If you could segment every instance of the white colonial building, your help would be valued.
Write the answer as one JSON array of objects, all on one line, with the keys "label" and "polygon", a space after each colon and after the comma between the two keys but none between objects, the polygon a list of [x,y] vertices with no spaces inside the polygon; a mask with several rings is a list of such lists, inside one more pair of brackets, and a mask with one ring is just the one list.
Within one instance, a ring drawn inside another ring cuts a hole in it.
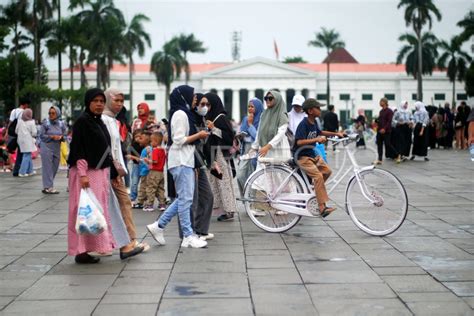
[{"label": "white colonial building", "polygon": [[[287,64],[264,58],[258,57],[236,63],[191,64],[191,79],[189,83],[198,92],[214,91],[222,98],[230,117],[238,121],[245,115],[248,100],[255,96],[263,100],[264,93],[271,89],[278,89],[286,100],[289,108],[294,94],[302,94],[306,97],[312,97],[326,103],[326,64]],[[349,117],[354,117],[359,109],[364,109],[368,117],[377,116],[380,109],[378,103],[380,98],[387,97],[393,108],[403,100],[407,100],[412,104],[416,99],[417,81],[406,74],[404,65],[386,64],[361,64],[354,62],[347,63],[332,63],[330,73],[331,101],[343,122]],[[165,116],[165,86],[157,84],[154,74],[150,72],[150,65],[141,64],[135,66],[133,100],[134,112],[136,116],[136,105],[146,101],[159,119]],[[438,105],[452,100],[452,84],[448,79],[445,72],[434,71],[432,75],[423,77],[424,103]],[[115,65],[111,73],[111,86],[123,90],[127,101],[129,98],[129,81],[128,66]],[[455,94],[456,102],[467,99],[464,89],[464,84],[457,82]],[[86,76],[91,87],[95,82],[95,67],[91,65],[86,70]],[[49,83],[50,88],[57,89],[57,72],[50,72]],[[63,71],[63,87],[70,87],[68,70]],[[80,72],[74,71],[74,86],[79,88]],[[184,74],[183,79],[173,82],[172,87],[184,84]]]}]

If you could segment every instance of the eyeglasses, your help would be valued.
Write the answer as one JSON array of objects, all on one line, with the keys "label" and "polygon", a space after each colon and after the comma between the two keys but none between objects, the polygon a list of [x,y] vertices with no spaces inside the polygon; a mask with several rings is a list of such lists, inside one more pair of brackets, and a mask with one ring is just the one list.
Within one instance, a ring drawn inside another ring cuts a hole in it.
[{"label": "eyeglasses", "polygon": [[205,103],[207,102],[202,102],[198,104],[201,106],[210,106],[211,104],[209,102]]},{"label": "eyeglasses", "polygon": [[264,97],[264,100],[267,101],[273,101],[274,99],[274,97],[272,96],[268,96]]}]

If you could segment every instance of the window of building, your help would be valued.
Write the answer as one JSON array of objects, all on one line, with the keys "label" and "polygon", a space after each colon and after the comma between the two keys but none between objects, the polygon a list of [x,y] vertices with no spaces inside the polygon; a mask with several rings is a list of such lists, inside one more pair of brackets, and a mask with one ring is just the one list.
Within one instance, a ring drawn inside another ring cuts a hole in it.
[{"label": "window of building", "polygon": [[317,94],[316,99],[319,100],[326,100],[327,98],[327,94]]},{"label": "window of building", "polygon": [[155,99],[155,94],[145,94],[145,100],[148,101],[154,101]]},{"label": "window of building", "polygon": [[349,114],[350,113],[349,110],[340,110],[340,115],[339,113],[340,120],[340,124],[343,128],[347,128],[350,121]]},{"label": "window of building", "polygon": [[350,94],[340,94],[339,97],[339,99],[344,101],[349,100],[350,100]]},{"label": "window of building", "polygon": [[130,94],[124,94],[124,99],[125,101],[129,101],[130,99]]},{"label": "window of building", "polygon": [[412,95],[412,100],[416,101],[418,98],[417,99],[417,95],[418,94],[414,93]]},{"label": "window of building", "polygon": [[373,95],[371,94],[362,94],[362,100],[367,101],[372,101],[373,99]]},{"label": "window of building", "polygon": [[388,99],[386,100],[393,101],[395,100],[395,94],[385,94],[384,97]]},{"label": "window of building", "polygon": [[443,101],[447,98],[445,98],[445,94],[443,93],[435,93],[434,95],[434,99],[438,101]]},{"label": "window of building", "polygon": [[467,94],[462,94],[458,93],[457,96],[457,100],[462,101],[466,101],[467,99]]}]

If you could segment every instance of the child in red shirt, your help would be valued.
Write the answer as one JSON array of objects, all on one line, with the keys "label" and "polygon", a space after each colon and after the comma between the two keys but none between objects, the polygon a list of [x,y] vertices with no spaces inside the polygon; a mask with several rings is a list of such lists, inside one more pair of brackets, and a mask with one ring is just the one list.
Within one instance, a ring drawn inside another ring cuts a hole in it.
[{"label": "child in red shirt", "polygon": [[164,183],[164,166],[166,162],[166,152],[162,146],[163,136],[162,132],[154,132],[151,136],[151,144],[152,150],[151,155],[151,159],[147,158],[144,159],[145,163],[148,163],[150,172],[147,177],[146,192],[147,199],[143,208],[144,211],[153,211],[155,196],[157,196],[159,201],[159,210],[165,210],[166,206]]}]

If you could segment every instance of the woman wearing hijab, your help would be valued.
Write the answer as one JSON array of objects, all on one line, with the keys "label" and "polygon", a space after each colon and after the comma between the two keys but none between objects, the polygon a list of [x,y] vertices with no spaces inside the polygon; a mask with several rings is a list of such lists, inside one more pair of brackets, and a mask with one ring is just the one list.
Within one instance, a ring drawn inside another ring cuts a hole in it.
[{"label": "woman wearing hijab", "polygon": [[422,102],[418,101],[415,104],[416,111],[413,116],[413,120],[415,125],[413,134],[414,134],[413,142],[412,155],[410,160],[414,160],[415,156],[419,156],[424,157],[424,161],[429,161],[427,148],[428,146],[428,134],[426,128],[429,122],[429,118],[428,113],[425,108],[425,106]]},{"label": "woman wearing hijab", "polygon": [[138,114],[138,118],[133,121],[132,126],[132,134],[135,130],[139,129],[143,129],[147,126],[150,114],[150,110],[148,104],[144,102],[138,104],[137,109]]},{"label": "woman wearing hijab", "polygon": [[[291,158],[290,146],[286,135],[286,131],[288,127],[288,116],[286,112],[286,105],[278,91],[274,90],[270,90],[264,98],[267,106],[261,117],[258,131],[255,142],[251,145],[253,150],[258,150],[258,155],[261,157],[273,158],[278,161],[284,161]],[[258,164],[256,168],[260,168]]]},{"label": "woman wearing hijab", "polygon": [[395,126],[396,140],[396,144],[395,142],[397,152],[401,154],[401,159],[404,160],[410,155],[412,132],[413,119],[412,115],[408,109],[408,101],[402,101],[397,110],[394,114],[392,120],[392,125]]},{"label": "woman wearing hijab", "polygon": [[180,247],[202,248],[207,246],[207,242],[196,236],[193,232],[190,216],[193,199],[195,183],[195,161],[194,157],[195,149],[195,145],[199,140],[207,137],[209,133],[205,131],[198,132],[195,126],[194,117],[191,111],[191,106],[195,100],[194,93],[194,88],[184,85],[174,88],[170,96],[170,121],[169,132],[168,171],[172,174],[177,194],[177,198],[173,202],[154,223],[147,225],[147,229],[158,244],[165,245],[164,233],[164,229],[174,216],[179,215],[179,223],[184,237]]},{"label": "woman wearing hijab", "polygon": [[233,142],[234,134],[232,126],[226,116],[226,112],[219,96],[213,93],[207,93],[204,97],[208,100],[210,108],[206,116],[206,124],[211,133],[207,141],[205,155],[211,175],[210,180],[214,195],[214,208],[220,208],[224,210],[224,213],[218,217],[218,221],[226,221],[233,220],[234,214],[237,209],[233,186],[233,172],[232,174],[233,162],[229,150]]},{"label": "woman wearing hijab", "polygon": [[37,128],[33,119],[33,114],[32,110],[27,108],[23,112],[20,119],[18,120],[16,128],[19,149],[23,156],[19,172],[19,177],[25,177],[34,175],[32,157],[32,152],[37,150],[35,143],[36,143]]},{"label": "woman wearing hijab", "polygon": [[[204,240],[209,240],[214,238],[214,234],[208,232],[212,215],[214,200],[214,196],[206,170],[207,170],[204,155],[204,141],[202,138],[195,146],[195,157],[196,183],[191,211],[191,216],[194,232]],[[197,93],[195,102],[192,105],[192,111],[194,118],[195,125],[197,130],[206,130],[205,117],[209,108],[209,102],[202,93]]]},{"label": "woman wearing hijab", "polygon": [[58,170],[61,153],[61,142],[64,141],[64,137],[67,132],[65,124],[61,119],[61,110],[56,106],[51,106],[48,111],[48,118],[44,119],[41,125],[40,132],[41,150],[42,176],[43,188],[42,192],[45,194],[58,194],[59,192],[54,189],[54,179]]},{"label": "woman wearing hijab", "polygon": [[[113,165],[110,153],[110,136],[101,118],[106,99],[103,90],[96,88],[88,90],[85,95],[85,110],[73,125],[73,130],[68,163],[70,167],[69,176],[69,209],[68,232],[68,254],[74,256],[77,264],[90,264],[97,263],[100,259],[89,255],[88,252],[109,253],[116,247],[115,241],[112,235],[112,228],[108,208],[110,181],[110,170]],[[108,229],[97,235],[79,235],[76,231],[75,227],[80,194],[83,188],[90,188],[96,197],[104,212],[104,216],[107,222]]]},{"label": "woman wearing hijab", "polygon": [[[248,110],[248,115],[243,118],[241,123],[240,132],[243,136],[241,153],[244,154],[248,152],[251,148],[252,143],[255,141],[260,121],[261,115],[263,112],[263,104],[261,100],[257,98],[249,99]],[[245,183],[250,175],[255,169],[256,164],[254,160],[240,160],[237,172],[237,182],[242,196]]]}]

